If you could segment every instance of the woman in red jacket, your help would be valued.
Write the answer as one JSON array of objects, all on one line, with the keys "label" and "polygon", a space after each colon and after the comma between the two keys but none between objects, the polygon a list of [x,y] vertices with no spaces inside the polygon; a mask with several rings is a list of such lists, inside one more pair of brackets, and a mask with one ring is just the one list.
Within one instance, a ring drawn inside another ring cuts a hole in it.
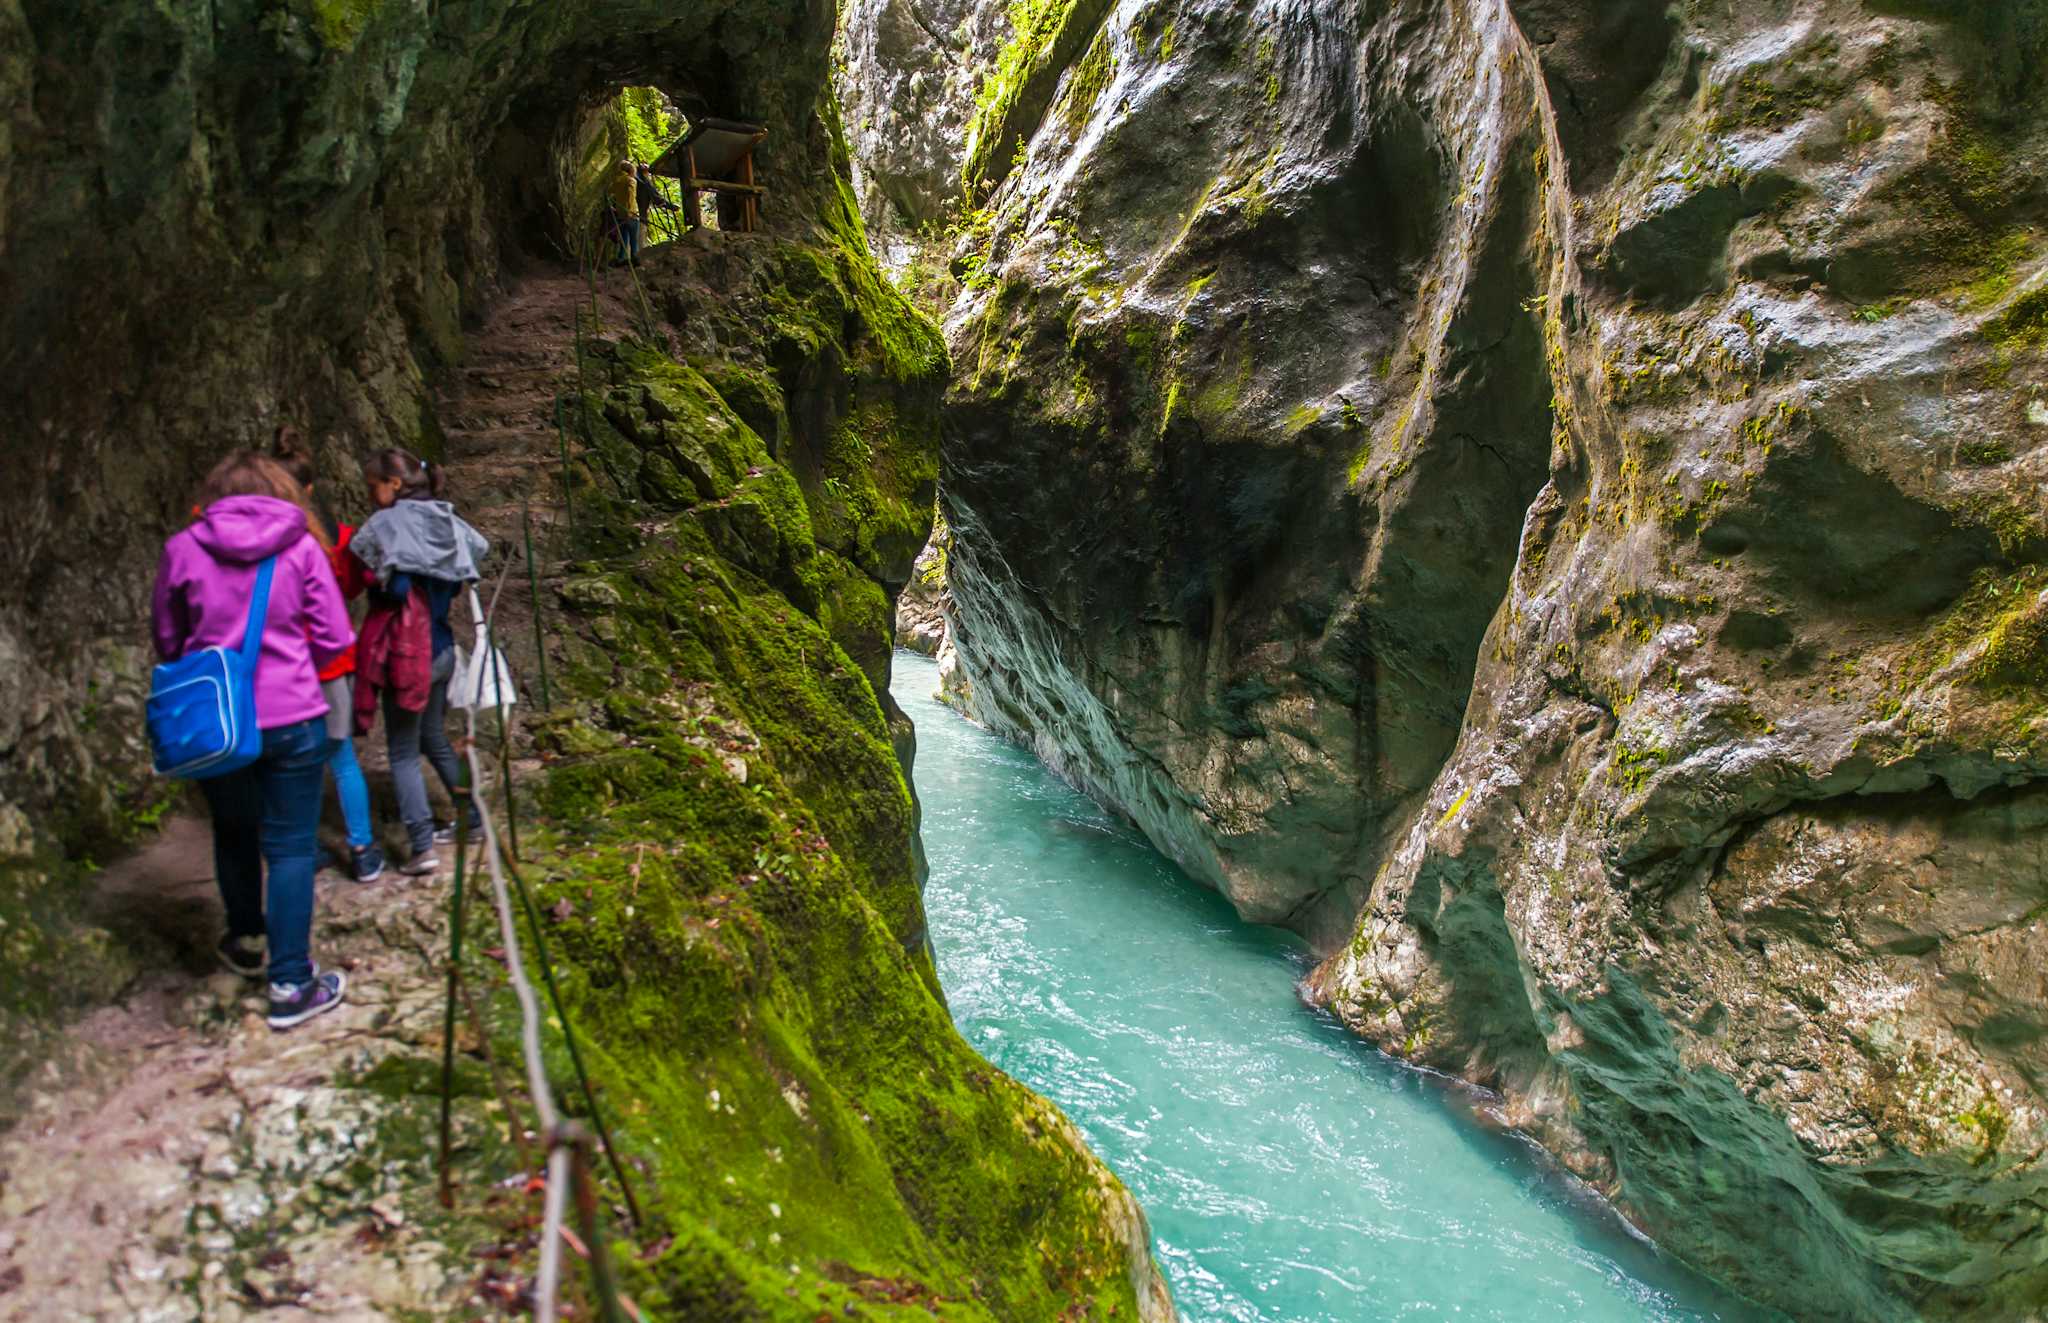
[{"label": "woman in red jacket", "polygon": [[[384,859],[376,837],[367,782],[355,755],[353,741],[353,688],[356,663],[354,645],[318,674],[329,705],[327,732],[329,747],[327,762],[343,812],[351,855],[351,872],[358,883],[368,883],[383,875]],[[337,523],[323,515],[330,532],[329,558],[344,597],[352,601],[368,587],[369,580],[359,561],[346,550],[355,528]],[[279,428],[274,449],[277,460],[298,482],[311,500],[318,472],[299,429],[288,425]]]}]

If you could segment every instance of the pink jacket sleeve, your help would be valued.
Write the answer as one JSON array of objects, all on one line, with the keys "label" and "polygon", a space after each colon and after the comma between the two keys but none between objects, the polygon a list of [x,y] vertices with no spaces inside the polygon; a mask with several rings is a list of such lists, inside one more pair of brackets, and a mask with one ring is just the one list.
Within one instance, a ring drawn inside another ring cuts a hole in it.
[{"label": "pink jacket sleeve", "polygon": [[305,632],[317,668],[325,668],[354,644],[355,636],[349,613],[327,556],[309,535],[292,549],[292,566],[304,585]]},{"label": "pink jacket sleeve", "polygon": [[183,597],[177,590],[173,578],[171,548],[167,542],[161,554],[152,597],[152,631],[155,650],[160,661],[174,660],[182,655],[189,628]]}]

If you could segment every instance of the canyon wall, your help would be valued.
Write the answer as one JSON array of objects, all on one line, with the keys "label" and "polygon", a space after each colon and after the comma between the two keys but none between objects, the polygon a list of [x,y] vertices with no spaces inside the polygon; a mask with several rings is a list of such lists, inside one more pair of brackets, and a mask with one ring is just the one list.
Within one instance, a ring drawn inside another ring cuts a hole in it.
[{"label": "canyon wall", "polygon": [[983,96],[1001,127],[966,153],[942,484],[959,689],[973,713],[1121,812],[1249,918],[1302,930],[1324,954],[1308,993],[1384,1050],[1495,1090],[1500,1113],[1602,1189],[1668,1250],[1800,1318],[2037,1317],[2048,1298],[2048,1013],[2047,950],[2048,678],[2048,5],[1893,1],[1358,0],[1315,6],[1132,1],[1030,5]]}]

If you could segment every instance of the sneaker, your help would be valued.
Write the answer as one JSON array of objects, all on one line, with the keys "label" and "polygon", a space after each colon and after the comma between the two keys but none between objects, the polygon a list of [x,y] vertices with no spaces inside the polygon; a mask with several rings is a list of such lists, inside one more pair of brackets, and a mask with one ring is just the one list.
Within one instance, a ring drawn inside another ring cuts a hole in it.
[{"label": "sneaker", "polygon": [[[436,844],[443,845],[455,844],[456,838],[456,822],[436,819],[434,826],[434,840]],[[468,819],[468,835],[471,842],[481,841],[483,829],[480,813],[472,806]]]},{"label": "sneaker", "polygon": [[437,855],[430,849],[415,851],[407,861],[399,866],[399,873],[413,877],[432,875],[439,871],[440,865]]},{"label": "sneaker", "polygon": [[267,968],[266,954],[266,939],[260,936],[241,936],[227,935],[222,938],[215,949],[220,961],[229,971],[246,978],[260,978]]},{"label": "sneaker", "polygon": [[290,1029],[339,1006],[343,1000],[346,986],[345,976],[338,972],[321,973],[307,982],[296,986],[272,983],[269,988],[269,1009],[267,1021],[272,1030]]},{"label": "sneaker", "polygon": [[352,850],[353,875],[356,882],[361,883],[373,882],[381,876],[384,870],[385,862],[382,850],[373,844]]}]

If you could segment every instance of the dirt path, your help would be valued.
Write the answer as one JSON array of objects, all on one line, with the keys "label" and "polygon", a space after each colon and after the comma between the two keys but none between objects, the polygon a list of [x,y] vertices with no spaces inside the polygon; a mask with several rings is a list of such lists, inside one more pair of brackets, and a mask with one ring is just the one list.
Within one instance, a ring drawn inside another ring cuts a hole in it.
[{"label": "dirt path", "polygon": [[[317,960],[350,973],[348,1004],[289,1035],[267,1030],[260,985],[207,969],[220,921],[205,822],[172,817],[145,849],[100,874],[95,895],[112,928],[156,934],[176,956],[172,967],[145,976],[72,1028],[66,1066],[49,1065],[34,1089],[26,1120],[0,1138],[0,1321],[384,1319],[414,1312],[484,1314],[492,1272],[436,1236],[430,1207],[432,1098],[418,1085],[418,1063],[439,1058],[443,991],[436,953],[445,948],[446,879],[405,880],[393,870],[370,886],[322,872],[313,942]],[[492,312],[465,365],[441,391],[439,412],[449,440],[451,498],[498,548],[518,548],[524,503],[545,500],[557,454],[551,401],[572,370],[575,317],[588,292],[575,274],[544,274],[521,281]],[[531,601],[517,570],[501,604],[507,647],[523,679],[531,666]],[[459,1138],[472,1155],[502,1140],[496,1104],[477,1096],[459,1108]],[[611,326],[624,325],[625,307],[604,293],[600,311]],[[360,744],[374,777],[382,765],[381,737]],[[555,510],[534,505],[535,539],[544,541]]]}]

